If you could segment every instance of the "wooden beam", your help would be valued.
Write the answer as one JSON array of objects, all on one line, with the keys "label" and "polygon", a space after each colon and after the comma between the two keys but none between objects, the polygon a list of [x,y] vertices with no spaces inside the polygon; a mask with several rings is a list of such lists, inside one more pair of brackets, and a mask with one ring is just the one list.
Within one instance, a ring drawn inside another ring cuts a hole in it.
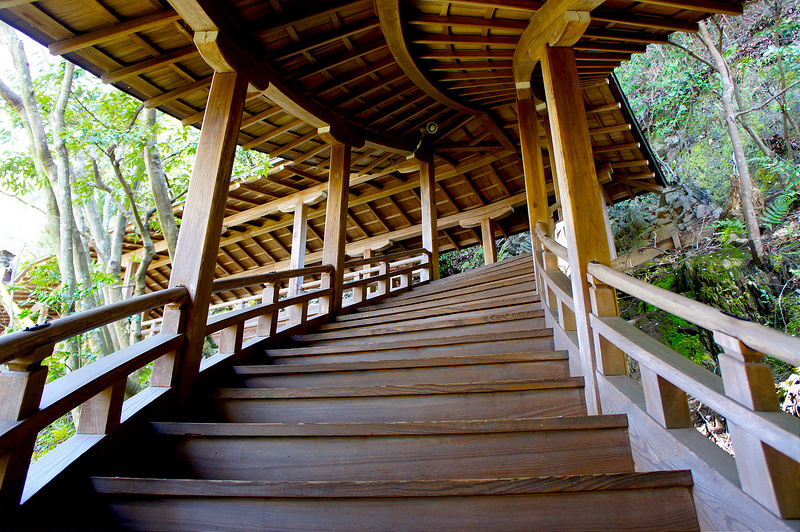
[{"label": "wooden beam", "polygon": [[191,58],[200,54],[194,45],[190,45],[164,54],[154,58],[136,63],[127,67],[103,74],[100,79],[105,83],[112,83],[147,72],[151,72],[161,67],[165,67],[187,58]]},{"label": "wooden beam", "polygon": [[390,50],[398,65],[417,86],[432,98],[443,104],[471,115],[479,115],[485,124],[501,144],[509,151],[516,152],[517,148],[493,118],[482,112],[472,108],[447,96],[431,83],[418,67],[411,53],[407,42],[404,37],[402,24],[400,18],[400,9],[399,0],[375,0],[382,31],[387,41]]},{"label": "wooden beam", "polygon": [[184,310],[165,308],[161,332],[168,334],[184,332],[185,340],[177,355],[168,355],[156,360],[150,386],[170,386],[176,388],[179,403],[184,405],[188,402],[193,382],[198,375],[205,336],[205,325],[211,297],[211,285],[214,279],[222,224],[248,81],[243,73],[214,74],[208,106],[199,142],[176,249],[176,259],[171,272],[169,287],[184,285],[189,291],[189,302]]},{"label": "wooden beam", "polygon": [[594,345],[588,319],[591,307],[587,277],[587,267],[590,261],[595,261],[608,265],[610,261],[602,211],[600,186],[597,179],[585,109],[573,50],[569,48],[553,48],[545,45],[542,52],[541,60],[553,146],[552,159],[555,163],[561,195],[560,199],[567,232],[569,261],[582,369],[585,380],[587,409],[592,413],[599,413],[599,399],[595,374],[597,364],[594,354]]},{"label": "wooden beam", "polygon": [[603,2],[603,0],[549,0],[533,16],[528,26],[522,34],[514,54],[514,79],[518,86],[518,96],[522,99],[530,99],[530,83],[533,69],[538,61],[538,55],[542,47],[546,45],[571,46],[576,43],[588,27],[590,19],[588,13]]},{"label": "wooden beam", "polygon": [[54,55],[61,55],[115,39],[123,37],[142,31],[165,25],[180,19],[181,17],[175,10],[171,9],[157,12],[124,22],[93,31],[64,40],[51,43],[48,47],[49,52]]}]

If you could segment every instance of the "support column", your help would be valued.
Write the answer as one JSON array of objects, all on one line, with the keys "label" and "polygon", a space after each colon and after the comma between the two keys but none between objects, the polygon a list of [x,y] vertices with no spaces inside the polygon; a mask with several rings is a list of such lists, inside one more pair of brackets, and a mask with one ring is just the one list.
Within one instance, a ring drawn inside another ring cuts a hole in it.
[{"label": "support column", "polygon": [[[304,267],[305,263],[308,210],[308,206],[301,201],[295,206],[292,233],[292,238],[290,264],[290,269],[299,269]],[[289,324],[295,324],[302,323],[304,310],[308,308],[305,304],[289,306]],[[287,297],[291,298],[300,294],[303,281],[303,277],[294,277],[289,280],[288,293]]]},{"label": "support column", "polygon": [[535,108],[535,103],[533,99],[517,100],[517,110],[520,135],[525,187],[532,242],[535,238],[535,225],[540,222],[549,227],[550,216],[547,191],[538,128],[538,115]]},{"label": "support column", "polygon": [[182,406],[189,400],[189,393],[199,370],[205,334],[205,329],[222,227],[236,144],[238,138],[248,77],[239,71],[214,74],[190,183],[169,286],[187,286],[190,300],[183,310],[166,308],[162,333],[178,333],[182,328],[186,336],[184,344],[175,357],[167,356],[157,360],[153,370],[153,385],[177,387],[177,398]]},{"label": "support column", "polygon": [[431,279],[428,278],[428,270],[423,270],[421,280],[435,280],[439,278],[439,249],[435,192],[436,181],[432,154],[428,153],[420,162],[420,192],[422,216],[422,247],[431,253]]},{"label": "support column", "polygon": [[343,267],[345,260],[345,253],[348,197],[349,199],[349,180],[351,151],[349,142],[333,144],[330,159],[330,168],[328,184],[328,195],[324,236],[322,264],[334,266],[334,273],[330,276],[323,276],[323,288],[330,287],[334,288],[332,296],[320,299],[320,315],[329,312],[335,313],[339,311],[342,303]]},{"label": "support column", "polygon": [[595,376],[596,364],[588,317],[591,308],[587,275],[587,266],[590,261],[596,261],[608,265],[610,261],[599,190],[585,110],[580,87],[573,48],[552,48],[545,45],[540,54],[554,150],[551,154],[555,164],[568,240],[568,253],[581,359],[584,374],[587,408],[590,414],[600,413],[600,403]]},{"label": "support column", "polygon": [[497,253],[494,235],[494,226],[491,218],[488,217],[481,220],[481,226],[484,255],[484,261],[485,265],[494,264],[497,260]]}]

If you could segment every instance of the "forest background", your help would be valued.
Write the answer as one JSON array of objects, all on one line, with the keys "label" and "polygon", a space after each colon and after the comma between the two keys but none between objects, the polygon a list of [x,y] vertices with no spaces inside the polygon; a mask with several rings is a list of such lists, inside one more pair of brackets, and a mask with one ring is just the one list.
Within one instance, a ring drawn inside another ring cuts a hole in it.
[{"label": "forest background", "polygon": [[[162,232],[172,255],[179,228],[171,210],[185,195],[199,132],[155,111],[60,59],[48,56],[42,48],[6,27],[0,27],[0,193],[26,209],[1,208],[0,231],[14,237],[43,221],[40,233],[0,255],[0,300],[10,320],[9,330],[122,299],[126,294],[144,292],[144,276],[153,248],[151,233]],[[742,290],[736,283],[755,283],[764,308],[742,314],[794,334],[800,333],[800,84],[800,12],[795,1],[763,0],[750,3],[741,17],[717,16],[707,22],[699,35],[673,34],[670,45],[651,45],[616,72],[672,187],[710,207],[719,214],[712,221],[716,246],[703,248],[705,255],[723,253],[715,264],[735,258],[740,274],[730,275],[731,268],[700,268],[715,273],[703,282],[717,288],[711,293]],[[134,319],[104,327],[59,345],[48,363],[51,380],[141,339],[141,324]],[[618,205],[610,211],[620,253],[646,246],[660,200],[652,195]],[[730,301],[708,296],[697,286],[686,286],[688,256],[684,254],[647,266],[636,274],[664,287],[691,294],[709,304],[730,308]],[[714,343],[671,319],[653,318],[673,324],[675,331],[649,331],[687,356],[714,369]],[[131,232],[148,252],[126,286],[120,276],[123,236]],[[268,155],[238,150],[233,179],[250,180],[269,168]],[[453,273],[483,262],[479,248],[442,256],[443,274]],[[71,434],[76,411],[43,433],[39,453]],[[501,242],[501,257],[526,248],[524,237]],[[146,370],[128,380],[128,394],[134,394],[148,382]],[[14,301],[14,292],[29,291],[29,301]],[[786,378],[795,368],[781,368]]]}]

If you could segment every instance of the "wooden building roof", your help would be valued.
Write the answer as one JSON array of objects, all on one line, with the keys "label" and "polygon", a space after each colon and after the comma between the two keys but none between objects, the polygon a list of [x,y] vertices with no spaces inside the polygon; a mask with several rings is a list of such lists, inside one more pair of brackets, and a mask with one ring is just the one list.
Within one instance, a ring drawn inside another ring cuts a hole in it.
[{"label": "wooden building roof", "polygon": [[[488,214],[499,216],[496,237],[528,229],[525,196],[512,71],[515,47],[543,2],[528,0],[175,0],[171,3],[161,0],[0,0],[0,18],[111,84],[192,126],[201,126],[213,71],[194,44],[198,39],[180,13],[190,13],[190,3],[206,7],[229,49],[253,71],[239,137],[242,147],[267,152],[275,163],[267,176],[231,183],[217,266],[217,277],[288,268],[293,214],[289,208],[299,193],[310,203],[306,263],[311,264],[321,255],[328,159],[332,150],[318,131],[327,126],[346,132],[353,142],[347,253],[356,256],[366,249],[380,250],[419,247],[421,217],[418,170],[408,157],[423,140],[435,153],[440,250],[459,248],[481,241],[466,219]],[[671,31],[697,31],[697,22],[713,13],[741,13],[742,1],[624,0],[571,0],[570,8],[591,10],[591,25],[575,47],[599,178],[610,204],[665,185],[611,71],[649,43],[664,42]],[[160,240],[148,280],[149,289],[166,288],[170,269],[165,244]],[[535,66],[530,89],[538,101],[543,101],[540,70]],[[435,121],[439,131],[423,135],[419,129]],[[220,294],[223,300],[241,298],[243,294]],[[537,107],[543,116],[547,110],[542,102]],[[541,127],[543,147],[548,144]]]}]

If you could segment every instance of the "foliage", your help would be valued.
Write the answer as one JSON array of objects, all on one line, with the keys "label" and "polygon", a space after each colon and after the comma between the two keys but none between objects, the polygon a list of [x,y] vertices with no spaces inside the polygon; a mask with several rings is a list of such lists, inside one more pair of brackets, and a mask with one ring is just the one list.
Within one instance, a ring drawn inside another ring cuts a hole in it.
[{"label": "foliage", "polygon": [[727,243],[730,241],[733,234],[742,235],[746,235],[746,226],[742,221],[734,219],[721,219],[716,222],[715,228],[722,243]]},{"label": "foliage", "polygon": [[771,228],[783,222],[794,205],[800,201],[800,177],[798,177],[786,187],[784,191],[774,198],[771,205],[767,206],[760,221]]},{"label": "foliage", "polygon": [[76,430],[72,418],[72,414],[68,414],[57,420],[41,431],[39,437],[37,438],[32,457],[32,462],[34,462],[62,443],[75,434]]}]

